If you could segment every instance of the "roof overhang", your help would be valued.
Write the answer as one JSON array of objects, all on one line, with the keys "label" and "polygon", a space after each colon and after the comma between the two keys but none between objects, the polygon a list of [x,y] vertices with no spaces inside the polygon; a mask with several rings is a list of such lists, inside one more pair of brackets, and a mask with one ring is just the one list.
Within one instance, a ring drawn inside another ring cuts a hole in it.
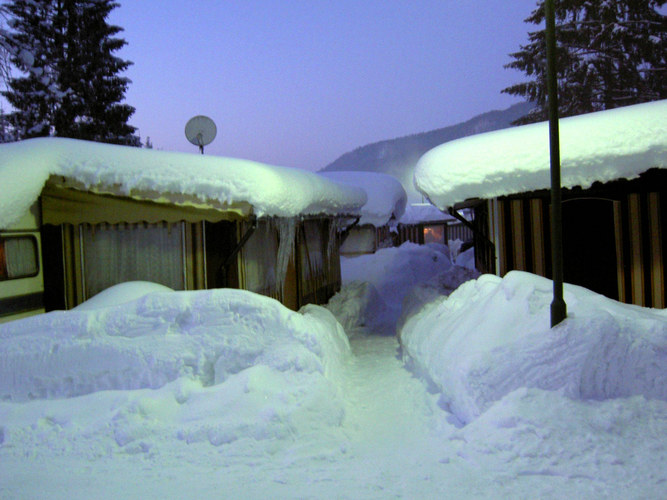
[{"label": "roof overhang", "polygon": [[117,186],[101,186],[85,187],[81,183],[58,176],[51,176],[42,192],[42,215],[44,224],[118,223],[157,222],[197,222],[202,221],[217,222],[223,220],[238,220],[250,218],[253,213],[253,207],[245,202],[230,204],[223,204],[217,201],[205,202],[186,195],[140,191],[134,191],[123,195]]}]

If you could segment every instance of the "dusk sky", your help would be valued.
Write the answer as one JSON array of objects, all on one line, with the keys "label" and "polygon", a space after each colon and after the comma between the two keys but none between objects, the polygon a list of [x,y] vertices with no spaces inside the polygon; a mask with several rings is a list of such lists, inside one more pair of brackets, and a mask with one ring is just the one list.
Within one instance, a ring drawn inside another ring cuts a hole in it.
[{"label": "dusk sky", "polygon": [[184,136],[185,123],[194,115],[209,115],[217,124],[218,136],[205,153],[251,159],[272,164],[318,170],[352,149],[373,142],[435,129],[463,121],[483,112],[508,107],[520,99],[500,93],[501,88],[526,79],[521,73],[503,68],[534,27],[523,22],[536,5],[536,0],[478,0],[473,2],[448,0],[364,0],[308,1],[120,0],[121,6],[113,11],[110,22],[125,29],[121,35],[129,44],[117,55],[134,63],[126,74],[132,81],[125,100],[137,109],[130,122],[159,149],[197,152]]}]

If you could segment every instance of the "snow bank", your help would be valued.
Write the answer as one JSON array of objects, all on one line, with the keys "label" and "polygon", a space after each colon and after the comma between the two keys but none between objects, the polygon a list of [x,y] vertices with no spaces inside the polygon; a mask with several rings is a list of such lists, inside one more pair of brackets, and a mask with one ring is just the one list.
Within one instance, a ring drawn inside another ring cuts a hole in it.
[{"label": "snow bank", "polygon": [[[449,142],[430,150],[421,157],[415,169],[414,180],[416,188],[437,206],[443,209],[470,198],[489,198],[550,187],[549,135],[547,121],[477,135]],[[667,99],[562,119],[559,121],[562,187],[580,186],[587,189],[594,181],[606,182],[623,178],[630,179],[653,167],[667,168]]]},{"label": "snow bank", "polygon": [[453,457],[461,457],[489,476],[505,478],[496,482],[507,490],[489,490],[485,498],[665,498],[664,460],[667,449],[667,403],[638,396],[600,401],[573,400],[553,391],[522,388],[509,393],[470,424],[453,432],[450,437],[453,449],[448,450]]},{"label": "snow bank", "polygon": [[462,423],[469,423],[481,415],[494,403],[518,388],[534,388],[560,392],[574,400],[599,400],[635,396],[667,400],[667,310],[655,310],[621,304],[577,286],[565,285],[565,296],[569,317],[554,329],[549,328],[552,281],[526,273],[514,271],[501,278],[487,274],[463,285],[448,297],[439,297],[406,311],[400,332],[400,340],[406,360],[438,387],[442,394],[442,401]]},{"label": "snow bank", "polygon": [[[422,290],[421,299],[426,294],[436,294],[449,293],[462,283],[479,275],[478,271],[461,267],[453,263],[447,246],[435,243],[423,245],[406,242],[402,246],[380,249],[375,254],[363,255],[349,258],[341,257],[341,272],[343,285],[341,291],[330,300],[327,307],[348,332],[353,327],[364,326],[393,332],[395,324],[401,313],[406,298],[416,287]],[[469,250],[458,257],[455,262],[466,261],[473,250]]]},{"label": "snow bank", "polygon": [[42,398],[69,398],[105,390],[156,389],[181,377],[192,379],[204,386],[218,385],[246,369],[260,365],[269,370],[315,373],[334,379],[349,348],[344,332],[329,312],[318,306],[305,307],[300,313],[292,312],[274,300],[245,291],[224,289],[207,291],[151,293],[131,302],[115,306],[85,310],[58,311],[0,325],[0,401],[21,401]]},{"label": "snow bank", "polygon": [[246,160],[136,148],[59,138],[41,138],[0,145],[0,185],[3,193],[0,199],[0,228],[9,226],[25,213],[38,196],[50,175],[61,175],[81,183],[88,188],[94,187],[101,190],[111,187],[125,195],[148,192],[170,195],[186,195],[205,205],[209,202],[228,203],[246,202],[252,205],[256,216],[266,215],[284,217],[323,213],[332,215],[356,213],[366,201],[366,195],[361,189],[334,183],[317,174],[303,170],[268,165]]},{"label": "snow bank", "polygon": [[319,174],[329,179],[349,186],[362,188],[367,194],[368,200],[361,210],[360,225],[370,224],[377,227],[385,225],[393,218],[397,221],[403,215],[407,202],[407,194],[401,183],[395,178],[387,174],[374,172],[352,171],[335,171],[333,172],[320,172]]},{"label": "snow bank", "polygon": [[73,309],[81,311],[114,306],[133,301],[151,293],[173,291],[172,289],[163,285],[151,282],[143,281],[133,281],[117,284],[106,289],[75,307]]}]

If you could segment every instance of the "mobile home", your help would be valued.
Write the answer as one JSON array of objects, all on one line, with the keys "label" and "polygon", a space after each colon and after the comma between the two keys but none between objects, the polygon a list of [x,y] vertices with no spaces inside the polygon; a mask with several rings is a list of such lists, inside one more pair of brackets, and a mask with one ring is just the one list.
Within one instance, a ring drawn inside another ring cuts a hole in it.
[{"label": "mobile home", "polygon": [[350,186],[362,188],[367,194],[367,201],[361,209],[361,215],[358,221],[344,233],[345,237],[340,249],[341,255],[352,256],[373,253],[381,248],[393,246],[397,223],[404,213],[407,202],[407,194],[401,183],[394,177],[384,173],[357,171],[333,171],[320,173],[327,178]]},{"label": "mobile home", "polygon": [[0,177],[18,189],[0,203],[0,224],[4,249],[17,247],[10,241],[23,223],[22,207],[27,205],[33,212],[31,240],[36,245],[36,274],[24,278],[2,279],[2,317],[13,318],[20,308],[19,294],[7,285],[30,278],[36,283],[28,294],[41,293],[41,301],[34,294],[34,311],[72,308],[115,283],[139,280],[159,283],[179,291],[223,287],[240,288],[271,296],[295,309],[308,302],[324,303],[340,286],[339,232],[357,216],[358,209],[366,201],[363,191],[341,186],[312,173],[229,158],[163,152],[64,139],[33,139],[1,146]]},{"label": "mobile home", "polygon": [[[666,308],[665,285],[667,281],[667,235],[663,229],[667,216],[667,100],[663,100],[568,118],[560,120],[563,215],[564,276],[567,282],[580,285],[620,301],[649,307]],[[544,122],[470,137],[444,144],[425,154],[419,161],[415,175],[416,185],[436,206],[455,212],[463,208],[474,209],[474,238],[476,265],[480,271],[502,275],[515,268],[551,278],[550,205],[550,176],[548,124]]]},{"label": "mobile home", "polygon": [[396,229],[396,244],[399,245],[407,241],[419,244],[434,243],[448,244],[450,240],[459,240],[466,244],[472,241],[473,234],[468,221],[469,217],[467,213],[462,221],[450,214],[443,212],[429,203],[416,203],[409,205],[399,222]]}]

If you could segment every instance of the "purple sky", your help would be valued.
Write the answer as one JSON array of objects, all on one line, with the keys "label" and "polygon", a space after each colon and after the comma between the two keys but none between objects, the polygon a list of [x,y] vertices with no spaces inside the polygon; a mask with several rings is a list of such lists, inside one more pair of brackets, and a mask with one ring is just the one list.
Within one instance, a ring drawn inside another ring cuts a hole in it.
[{"label": "purple sky", "polygon": [[265,1],[243,0],[146,0],[138,1],[120,0],[120,4],[109,21],[122,27],[128,44],[118,55],[135,63],[126,74],[133,81],[125,98],[137,110],[129,122],[138,128],[143,140],[148,136],[157,149],[197,152],[184,137],[184,125],[191,116],[202,114],[210,116],[218,125],[218,136],[205,153],[251,159],[273,164],[318,170],[348,151],[368,143],[443,127],[494,109],[502,109],[520,100],[500,93],[501,88],[525,79],[522,74],[502,68],[510,59],[508,55],[526,41],[530,25],[523,22],[536,5],[536,0],[477,0],[473,2],[448,0],[283,0]]}]

